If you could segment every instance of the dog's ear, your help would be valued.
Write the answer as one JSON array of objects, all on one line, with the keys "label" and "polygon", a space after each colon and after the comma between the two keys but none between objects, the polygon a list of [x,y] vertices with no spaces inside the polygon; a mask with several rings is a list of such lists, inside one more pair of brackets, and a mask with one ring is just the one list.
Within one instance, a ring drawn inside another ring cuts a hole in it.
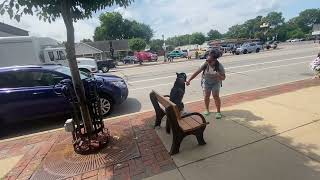
[{"label": "dog's ear", "polygon": [[176,73],[177,77],[179,74],[177,71]]}]

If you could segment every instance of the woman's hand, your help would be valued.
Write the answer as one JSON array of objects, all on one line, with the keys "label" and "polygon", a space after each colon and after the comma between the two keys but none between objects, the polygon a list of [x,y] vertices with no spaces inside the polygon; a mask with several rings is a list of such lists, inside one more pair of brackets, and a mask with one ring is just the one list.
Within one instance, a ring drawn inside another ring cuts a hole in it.
[{"label": "woman's hand", "polygon": [[216,74],[219,79],[221,80],[225,80],[225,75],[218,72],[216,73],[218,74]]},{"label": "woman's hand", "polygon": [[189,86],[190,84],[190,80],[188,80],[187,82],[186,80],[186,85]]}]

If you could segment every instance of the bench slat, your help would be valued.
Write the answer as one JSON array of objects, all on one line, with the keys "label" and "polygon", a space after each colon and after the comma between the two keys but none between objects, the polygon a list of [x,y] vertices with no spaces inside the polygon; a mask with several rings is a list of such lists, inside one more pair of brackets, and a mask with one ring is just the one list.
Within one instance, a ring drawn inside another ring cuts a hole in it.
[{"label": "bench slat", "polygon": [[192,128],[187,122],[183,120],[180,120],[178,121],[179,125],[183,131],[187,131],[192,129]]},{"label": "bench slat", "polygon": [[188,118],[185,118],[181,121],[185,121],[191,128],[195,128],[199,126],[200,124],[192,118],[190,117],[186,117]]},{"label": "bench slat", "polygon": [[159,103],[166,108],[170,107],[168,106],[173,106],[177,119],[180,119],[181,118],[180,113],[176,105],[172,102],[171,102],[169,97],[165,97],[161,95],[154,91],[153,91],[155,94],[157,98]]},{"label": "bench slat", "polygon": [[202,123],[203,125],[203,122],[200,116],[194,115],[195,116],[190,116],[191,118],[195,120],[195,121],[201,125]]},{"label": "bench slat", "polygon": [[203,123],[199,123],[198,121],[191,117],[187,117],[185,118],[184,118],[178,121],[180,126],[183,131],[185,131],[185,132],[194,130],[202,126],[203,126],[207,125]]}]

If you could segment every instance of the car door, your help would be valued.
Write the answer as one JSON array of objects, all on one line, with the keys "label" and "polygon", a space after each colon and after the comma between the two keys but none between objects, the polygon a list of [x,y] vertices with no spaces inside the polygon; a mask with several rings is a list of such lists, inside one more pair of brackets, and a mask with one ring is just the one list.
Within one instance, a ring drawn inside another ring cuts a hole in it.
[{"label": "car door", "polygon": [[33,81],[40,81],[37,85],[37,87],[38,93],[34,93],[34,98],[38,100],[37,103],[38,108],[40,113],[38,118],[43,118],[45,117],[52,118],[64,116],[70,116],[71,112],[71,107],[69,103],[66,99],[61,93],[60,89],[59,88],[55,88],[55,85],[59,83],[61,80],[65,79],[69,79],[70,77],[60,73],[49,70],[44,70],[40,72],[32,72],[34,73],[38,73],[38,76],[34,75],[33,77]]},{"label": "car door", "polygon": [[255,50],[256,44],[254,43],[250,43],[250,52],[256,51]]},{"label": "car door", "polygon": [[7,72],[7,77],[8,76],[12,79],[13,83],[9,84],[6,88],[2,89],[1,97],[2,101],[7,103],[2,105],[1,111],[5,111],[0,114],[4,114],[5,121],[13,122],[30,120],[34,119],[49,118],[53,117],[64,116],[70,114],[70,109],[69,105],[66,100],[63,96],[56,93],[53,87],[54,80],[58,81],[59,80],[66,77],[61,76],[55,77],[48,71],[30,70],[18,70],[10,72]]}]

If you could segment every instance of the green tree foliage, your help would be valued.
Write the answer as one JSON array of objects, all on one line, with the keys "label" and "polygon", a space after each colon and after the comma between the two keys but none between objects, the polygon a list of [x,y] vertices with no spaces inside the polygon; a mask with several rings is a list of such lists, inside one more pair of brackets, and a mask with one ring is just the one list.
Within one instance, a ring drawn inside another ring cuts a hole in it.
[{"label": "green tree foliage", "polygon": [[50,23],[58,18],[62,17],[64,21],[66,27],[67,33],[67,38],[66,49],[74,87],[78,99],[82,117],[85,127],[86,131],[90,133],[92,132],[92,123],[87,105],[85,103],[85,94],[82,82],[80,76],[76,60],[75,54],[74,33],[74,29],[73,22],[83,19],[91,17],[93,12],[104,9],[111,6],[116,5],[123,6],[127,6],[134,0],[97,0],[93,1],[85,0],[4,0],[0,5],[0,14],[3,15],[6,11],[10,17],[20,21],[21,17],[25,14],[38,16],[40,20],[48,21]]},{"label": "green tree foliage", "polygon": [[159,52],[163,50],[163,40],[157,39],[153,40],[151,40],[149,44],[150,46],[150,50],[155,52]]},{"label": "green tree foliage", "polygon": [[217,30],[214,30],[212,29],[207,33],[208,39],[209,40],[219,39],[223,37],[221,33]]},{"label": "green tree foliage", "polygon": [[[210,40],[222,38],[245,38],[250,39],[257,38],[265,41],[269,39],[277,38],[277,40],[284,41],[290,38],[302,38],[306,35],[311,33],[312,25],[315,24],[320,23],[320,9],[308,9],[301,12],[298,16],[293,18],[286,22],[283,17],[281,12],[272,12],[268,13],[265,17],[261,16],[258,16],[252,19],[247,20],[242,24],[238,24],[230,27],[225,34],[221,34],[216,30],[210,30],[207,34],[207,40]],[[200,36],[193,36],[199,33],[195,33],[191,35],[183,35],[179,36],[171,37],[166,40],[166,44],[171,45],[175,47],[190,44],[202,44],[197,41],[195,43],[195,39],[199,39]],[[264,23],[268,24],[268,27],[263,28],[260,26]]]},{"label": "green tree foliage", "polygon": [[[242,24],[235,25],[229,28],[227,32],[224,36],[227,38],[258,38],[263,40],[277,38],[277,40],[284,41],[290,38],[303,38],[306,34],[310,34],[312,29],[313,24],[320,23],[320,9],[308,9],[301,12],[298,16],[293,18],[286,22],[283,17],[281,12],[272,12],[268,13],[265,17],[259,16],[253,19],[249,19]],[[259,27],[264,23],[268,24],[270,26],[264,28]]]},{"label": "green tree foliage", "polygon": [[192,34],[191,33],[190,39],[190,43],[193,44],[198,44],[200,45],[204,43],[206,39],[205,35],[202,33],[197,32]]},{"label": "green tree foliage", "polygon": [[169,45],[174,46],[172,47],[182,46],[190,44],[203,44],[205,42],[206,38],[204,34],[202,33],[197,32],[190,35],[189,34],[177,36],[171,37],[166,40],[166,44]]},{"label": "green tree foliage", "polygon": [[280,12],[271,12],[269,13],[268,13],[266,17],[262,18],[262,22],[268,23],[271,26],[277,26],[283,24],[285,19],[282,17],[282,13]]},{"label": "green tree foliage", "polygon": [[153,30],[149,27],[151,26],[141,23],[140,23],[134,20],[133,21],[129,20],[123,18],[121,14],[117,12],[107,12],[109,13],[102,14],[99,18],[101,25],[95,29],[94,36],[94,40],[108,40],[123,39],[140,38],[144,39],[148,42],[149,42],[153,35]]},{"label": "green tree foliage", "polygon": [[175,47],[177,46],[181,46],[186,45],[191,43],[191,35],[187,34],[186,35],[182,35],[169,38],[166,40],[166,44],[171,45]]},{"label": "green tree foliage", "polygon": [[288,32],[288,38],[294,39],[297,38],[304,38],[305,37],[305,33],[299,28],[296,29],[292,31]]},{"label": "green tree foliage", "polygon": [[247,32],[248,31],[244,25],[240,25],[236,24],[238,25],[231,26],[226,34],[226,37],[229,38],[244,38],[248,37]]},{"label": "green tree foliage", "polygon": [[134,39],[130,39],[128,43],[129,44],[129,48],[133,51],[140,51],[145,49],[146,45],[146,41],[144,39],[138,38],[132,38]]},{"label": "green tree foliage", "polygon": [[320,24],[320,9],[308,9],[303,11],[299,14],[299,15],[295,20],[295,22],[304,33],[309,33],[311,31],[313,24]]}]

